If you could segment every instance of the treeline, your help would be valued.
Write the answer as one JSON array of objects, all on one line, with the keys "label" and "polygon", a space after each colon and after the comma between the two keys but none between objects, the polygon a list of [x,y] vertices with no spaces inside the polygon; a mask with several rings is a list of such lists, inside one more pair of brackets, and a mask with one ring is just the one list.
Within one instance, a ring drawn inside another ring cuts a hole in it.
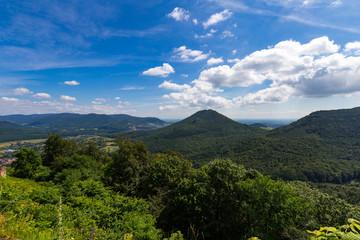
[{"label": "treeline", "polygon": [[191,163],[175,152],[170,151],[151,155],[144,144],[120,137],[116,141],[119,150],[111,156],[104,153],[92,142],[78,146],[75,142],[53,134],[47,139],[42,157],[32,150],[24,148],[16,154],[18,159],[14,164],[10,173],[17,178],[10,177],[0,180],[0,237],[28,239],[160,239],[164,238],[175,239],[247,239],[251,237],[258,237],[264,240],[307,239],[308,235],[307,230],[317,229],[321,226],[338,226],[351,217],[359,219],[360,213],[356,208],[342,200],[312,189],[304,183],[298,182],[287,183],[283,181],[276,181],[264,176],[255,170],[247,169],[229,160],[217,159],[195,170]]},{"label": "treeline", "polygon": [[267,136],[255,138],[240,144],[229,153],[235,161],[248,167],[252,167],[265,174],[271,175],[274,179],[279,178],[286,180],[295,180],[308,181],[320,183],[335,183],[339,184],[346,183],[360,178],[360,149],[358,140],[346,139],[322,139],[314,136],[287,138],[276,138]]}]

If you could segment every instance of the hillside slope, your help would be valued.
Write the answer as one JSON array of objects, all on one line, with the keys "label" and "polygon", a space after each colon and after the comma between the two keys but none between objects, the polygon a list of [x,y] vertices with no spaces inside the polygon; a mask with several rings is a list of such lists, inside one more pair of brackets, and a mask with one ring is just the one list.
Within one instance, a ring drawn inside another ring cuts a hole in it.
[{"label": "hillside slope", "polygon": [[181,153],[187,158],[193,161],[195,166],[199,166],[213,158],[227,155],[227,149],[242,141],[266,133],[261,129],[236,122],[212,110],[204,110],[198,112],[187,118],[164,128],[148,131],[143,131],[127,133],[126,136],[133,138],[142,140],[152,152],[159,152],[170,149]]},{"label": "hillside slope", "polygon": [[327,111],[321,111],[315,112],[289,125],[272,130],[265,136],[250,140],[239,144],[230,151],[233,158],[244,165],[255,168],[263,173],[272,175],[275,178],[279,177],[286,180],[308,180],[316,182],[332,182],[339,183],[348,182],[355,179],[360,178],[360,108],[354,108],[352,109],[346,109]]},{"label": "hillside slope", "polygon": [[42,138],[46,138],[47,136],[46,132],[30,127],[23,126],[13,123],[6,121],[4,121],[0,120],[0,142],[14,141],[21,140],[31,139]]}]

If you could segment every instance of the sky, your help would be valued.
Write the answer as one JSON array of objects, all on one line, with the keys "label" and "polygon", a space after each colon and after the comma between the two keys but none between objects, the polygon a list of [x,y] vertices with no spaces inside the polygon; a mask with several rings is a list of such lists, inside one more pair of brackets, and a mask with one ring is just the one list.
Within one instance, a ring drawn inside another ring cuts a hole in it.
[{"label": "sky", "polygon": [[360,105],[360,1],[348,0],[183,0],[179,1],[163,0],[124,0],[118,1],[84,0],[45,0],[9,1],[0,1],[0,115],[18,114],[58,113],[63,112],[112,114],[123,113],[135,116],[152,116],[164,119],[181,119],[203,109],[213,109],[234,119],[298,119],[314,111],[356,107]]}]

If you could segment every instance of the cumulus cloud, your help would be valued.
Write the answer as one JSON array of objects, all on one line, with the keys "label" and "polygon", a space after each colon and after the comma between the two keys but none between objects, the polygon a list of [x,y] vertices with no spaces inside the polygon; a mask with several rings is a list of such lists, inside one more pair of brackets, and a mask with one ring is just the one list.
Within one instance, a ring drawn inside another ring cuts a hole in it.
[{"label": "cumulus cloud", "polygon": [[169,64],[168,63],[164,63],[163,66],[161,66],[153,68],[147,70],[142,73],[144,75],[153,76],[157,76],[166,77],[170,74],[175,72],[174,68]]},{"label": "cumulus cloud", "polygon": [[77,86],[75,85],[80,85],[80,83],[76,81],[72,80],[73,81],[65,81],[64,84],[68,85]]},{"label": "cumulus cloud", "polygon": [[210,17],[207,21],[203,22],[203,25],[205,29],[209,27],[209,26],[216,25],[218,23],[226,20],[232,16],[232,12],[226,9],[227,10],[221,11],[223,12],[216,13],[210,16]]},{"label": "cumulus cloud", "polygon": [[187,49],[187,47],[186,46],[182,46],[178,48],[176,48],[172,51],[177,55],[175,56],[181,60],[179,61],[186,62],[195,62],[203,60],[207,58],[208,56],[208,54],[204,54],[203,52],[199,50],[195,50]]},{"label": "cumulus cloud", "polygon": [[182,85],[166,81],[164,81],[158,88],[164,88],[170,90],[177,91],[163,96],[165,99],[178,103],[176,104],[160,106],[159,109],[162,110],[174,110],[179,108],[200,107],[226,108],[232,106],[232,101],[222,97],[216,95],[217,92],[222,92],[222,90],[214,88],[212,84],[195,80],[190,85],[186,84]]},{"label": "cumulus cloud", "polygon": [[46,93],[45,93],[37,93],[31,96],[34,98],[43,99],[48,99],[52,97],[48,94]]},{"label": "cumulus cloud", "polygon": [[32,94],[33,92],[26,88],[17,88],[13,90],[13,94],[16,95],[21,95]]},{"label": "cumulus cloud", "polygon": [[192,20],[195,26],[196,25],[198,24],[198,20],[195,18]]},{"label": "cumulus cloud", "polygon": [[16,102],[20,100],[16,98],[15,98],[1,97],[1,100],[7,102]]},{"label": "cumulus cloud", "polygon": [[358,41],[354,42],[347,43],[345,46],[345,50],[344,48],[345,53],[351,54],[360,55],[360,42]]},{"label": "cumulus cloud", "polygon": [[222,57],[218,58],[212,58],[208,59],[207,64],[208,66],[215,65],[221,63],[223,63],[224,62],[222,58]]},{"label": "cumulus cloud", "polygon": [[76,101],[76,98],[74,97],[63,95],[61,95],[60,99],[64,101]]},{"label": "cumulus cloud", "polygon": [[[228,60],[228,62],[235,62],[234,66],[223,65],[204,70],[200,73],[198,78],[189,85],[176,85],[165,82],[159,86],[173,91],[163,97],[170,100],[169,106],[187,107],[204,105],[225,107],[227,106],[253,104],[286,102],[291,97],[316,98],[337,95],[347,95],[360,91],[360,56],[355,55],[360,48],[359,42],[347,43],[343,49],[325,36],[311,40],[309,43],[302,44],[296,41],[290,40],[280,42],[274,46],[262,50],[256,51],[241,59]],[[248,87],[254,85],[264,86],[261,90],[231,99],[220,97],[221,87]],[[270,81],[270,86],[261,85],[265,80]],[[162,109],[167,109],[165,105]]]},{"label": "cumulus cloud", "polygon": [[120,97],[115,97],[114,100],[120,100]]},{"label": "cumulus cloud", "polygon": [[173,18],[177,21],[181,21],[185,20],[188,21],[190,17],[189,11],[182,9],[184,8],[176,7],[171,13],[167,14],[167,16]]}]

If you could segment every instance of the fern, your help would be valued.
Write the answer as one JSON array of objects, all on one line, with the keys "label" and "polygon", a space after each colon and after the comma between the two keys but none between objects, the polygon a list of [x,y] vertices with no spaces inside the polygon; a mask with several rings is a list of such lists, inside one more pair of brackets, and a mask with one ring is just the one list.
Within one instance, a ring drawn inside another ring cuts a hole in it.
[{"label": "fern", "polygon": [[344,240],[360,240],[360,221],[351,218],[349,219],[348,220],[348,225],[344,225],[339,227],[340,228],[330,227],[322,227],[318,230],[312,231],[307,230],[309,231],[307,232],[313,235],[309,237],[309,240],[339,240],[337,239]]}]

